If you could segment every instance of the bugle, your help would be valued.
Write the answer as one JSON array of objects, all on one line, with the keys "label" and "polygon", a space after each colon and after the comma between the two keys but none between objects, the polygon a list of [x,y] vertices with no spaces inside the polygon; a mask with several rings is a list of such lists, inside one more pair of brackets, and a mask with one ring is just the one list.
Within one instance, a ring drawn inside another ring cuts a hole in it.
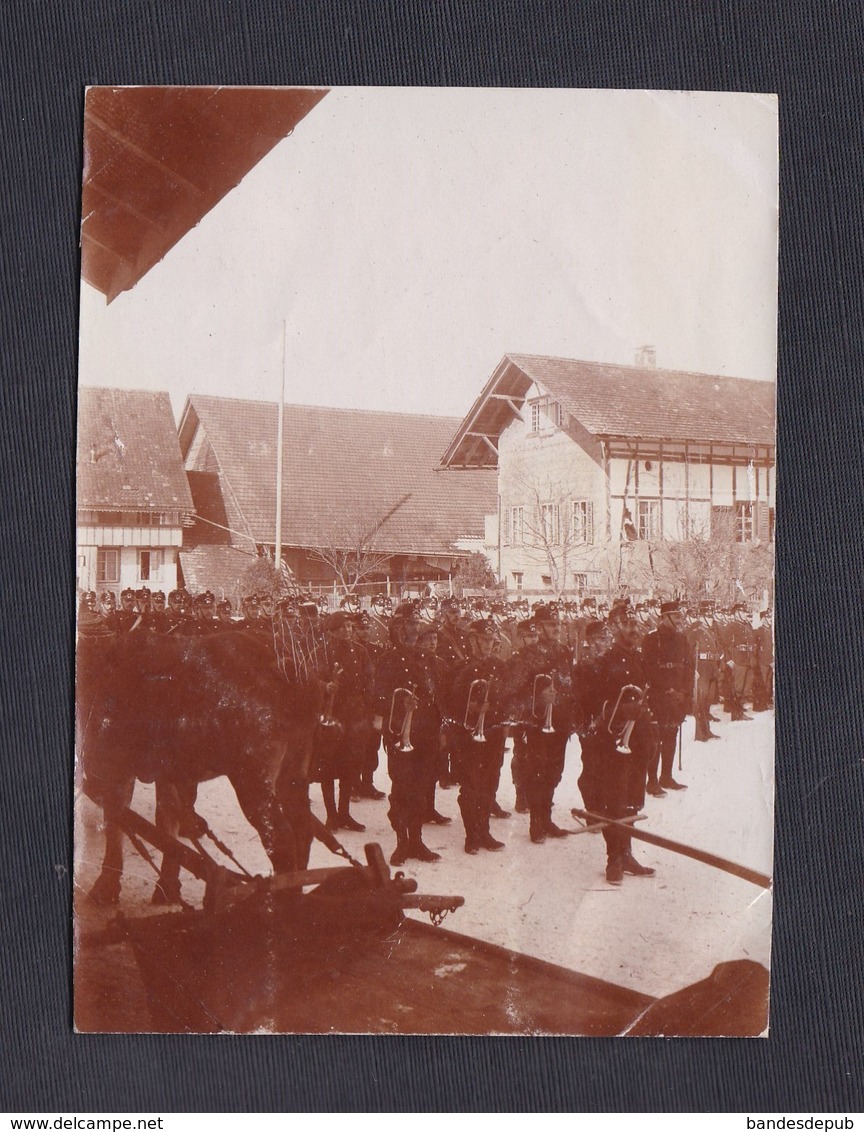
[{"label": "bugle", "polygon": [[320,718],[321,726],[329,728],[338,726],[338,722],[333,715],[333,711],[338,682],[343,670],[339,665],[335,665],[332,677],[329,683],[333,688],[327,692],[323,713]]},{"label": "bugle", "polygon": [[533,685],[532,700],[532,714],[535,719],[539,719],[542,715],[544,720],[541,733],[549,734],[555,732],[552,722],[554,702],[554,696],[549,702],[544,704],[539,701],[543,693],[550,689],[554,692],[555,686],[554,679],[551,675],[542,673],[535,676]]},{"label": "bugle", "polygon": [[608,733],[615,738],[616,752],[627,755],[632,754],[629,745],[634,727],[640,716],[644,697],[642,689],[635,685],[623,685],[613,707],[609,710],[609,700],[604,704],[603,715]]},{"label": "bugle", "polygon": [[416,697],[412,688],[396,688],[393,693],[388,724],[388,731],[391,737],[399,736],[394,745],[396,750],[407,753],[414,749],[410,741],[411,724],[416,702]]},{"label": "bugle", "polygon": [[487,679],[478,678],[473,681],[469,687],[463,726],[473,732],[472,737],[475,742],[485,743],[484,725],[485,717],[489,704],[489,693],[490,683]]}]

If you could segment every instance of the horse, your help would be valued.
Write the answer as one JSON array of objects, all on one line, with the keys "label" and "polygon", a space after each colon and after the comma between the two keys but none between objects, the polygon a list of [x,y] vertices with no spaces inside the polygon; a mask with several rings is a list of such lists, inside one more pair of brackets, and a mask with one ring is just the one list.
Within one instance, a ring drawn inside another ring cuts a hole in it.
[{"label": "horse", "polygon": [[[131,801],[136,780],[155,784],[158,828],[173,839],[178,836],[182,818],[191,814],[198,783],[225,775],[231,782],[243,813],[258,834],[275,873],[307,868],[313,833],[308,787],[314,733],[320,719],[324,681],[317,675],[314,647],[285,620],[279,624],[279,633],[244,630],[197,635],[129,633],[106,638],[79,637],[76,674],[76,730],[79,772],[83,791],[104,810],[105,851],[100,875],[90,891],[91,900],[108,905],[119,901],[123,864],[123,836],[117,821]],[[180,901],[179,861],[166,851],[153,899],[155,904]]]}]

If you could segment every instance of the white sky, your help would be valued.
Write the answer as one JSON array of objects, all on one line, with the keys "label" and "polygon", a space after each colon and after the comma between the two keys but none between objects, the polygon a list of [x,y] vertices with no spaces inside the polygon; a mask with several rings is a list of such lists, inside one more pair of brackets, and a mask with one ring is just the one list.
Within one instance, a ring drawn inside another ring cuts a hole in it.
[{"label": "white sky", "polygon": [[286,402],[464,415],[505,352],[536,353],[631,364],[638,345],[656,345],[658,366],[774,380],[776,365],[777,219],[777,100],[769,95],[659,92],[345,88],[332,90],[264,160],[134,287],[107,306],[102,295],[82,282],[80,376],[82,384],[169,390],[178,414],[188,392],[277,400],[281,381],[283,320],[287,320]]}]

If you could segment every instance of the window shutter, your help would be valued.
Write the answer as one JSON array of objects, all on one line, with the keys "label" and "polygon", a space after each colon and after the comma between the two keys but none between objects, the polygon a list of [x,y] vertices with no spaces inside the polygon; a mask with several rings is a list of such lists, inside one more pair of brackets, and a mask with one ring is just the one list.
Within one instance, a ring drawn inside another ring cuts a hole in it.
[{"label": "window shutter", "polygon": [[586,503],[585,536],[585,542],[589,544],[594,544],[594,509],[593,502],[589,501]]},{"label": "window shutter", "polygon": [[769,541],[770,534],[769,517],[769,506],[767,502],[759,501],[754,507],[754,537],[763,542]]}]

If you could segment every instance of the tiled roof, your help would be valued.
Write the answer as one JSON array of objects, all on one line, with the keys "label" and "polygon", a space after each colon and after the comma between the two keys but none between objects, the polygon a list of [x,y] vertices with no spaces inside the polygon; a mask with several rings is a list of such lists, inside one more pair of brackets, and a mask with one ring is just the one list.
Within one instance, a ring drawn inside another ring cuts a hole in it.
[{"label": "tiled roof", "polygon": [[211,546],[202,545],[192,549],[182,549],[179,554],[184,584],[190,593],[195,594],[210,589],[219,601],[226,597],[238,608],[239,599],[239,582],[245,571],[258,560],[252,550],[245,552],[230,546],[215,545]]},{"label": "tiled roof", "polygon": [[77,478],[78,507],[82,509],[152,511],[192,511],[192,499],[182,462],[174,417],[168,393],[85,387],[79,388]]},{"label": "tiled roof", "polygon": [[775,433],[775,388],[774,383],[689,372],[592,362],[535,355],[506,354],[452,438],[441,462],[446,466],[493,467],[497,462],[493,445],[521,407],[533,383],[554,398],[588,433],[596,436],[773,446]]},{"label": "tiled roof", "polygon": [[[496,509],[496,478],[494,473],[470,473],[440,469],[440,454],[459,422],[457,418],[287,405],[284,414],[283,509],[283,545],[301,547],[340,545],[384,520],[373,546],[390,554],[449,555],[458,537],[483,535],[485,515]],[[181,442],[185,451],[191,442],[196,421],[200,421],[213,452],[226,502],[236,502],[246,528],[260,543],[274,541],[275,473],[278,408],[272,403],[194,395],[188,401],[181,430]]]},{"label": "tiled roof", "polygon": [[767,382],[689,372],[597,363],[540,356],[509,354],[510,361],[546,390],[592,434],[744,444],[773,445],[775,432],[775,385]]}]

